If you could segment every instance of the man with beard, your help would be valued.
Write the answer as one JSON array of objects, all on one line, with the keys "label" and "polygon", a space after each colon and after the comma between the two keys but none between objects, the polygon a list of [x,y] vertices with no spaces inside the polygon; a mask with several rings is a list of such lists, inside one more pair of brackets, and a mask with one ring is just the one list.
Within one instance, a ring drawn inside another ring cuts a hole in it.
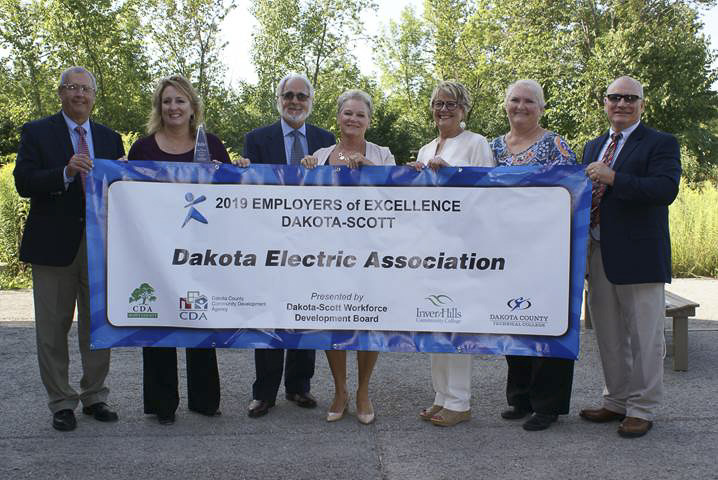
[{"label": "man with beard", "polygon": [[[305,122],[311,112],[314,93],[311,83],[304,75],[290,73],[280,80],[276,92],[276,103],[280,118],[276,123],[253,130],[245,136],[243,156],[251,160],[252,164],[268,164],[299,165],[302,158],[321,148],[335,145],[335,136],[329,132]],[[255,349],[256,380],[253,385],[253,399],[249,405],[248,416],[254,418],[263,416],[274,406],[284,370],[286,398],[304,408],[314,408],[317,403],[309,392],[311,378],[314,372],[315,358],[315,350],[287,350],[285,368],[284,349]]]}]

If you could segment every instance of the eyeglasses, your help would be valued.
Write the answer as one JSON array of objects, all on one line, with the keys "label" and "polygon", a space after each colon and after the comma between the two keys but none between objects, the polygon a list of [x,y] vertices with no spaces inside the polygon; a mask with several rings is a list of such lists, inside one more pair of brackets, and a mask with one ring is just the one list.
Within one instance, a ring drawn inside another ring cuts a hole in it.
[{"label": "eyeglasses", "polygon": [[95,93],[95,89],[91,87],[86,85],[70,84],[61,84],[59,87],[71,92],[79,91],[84,94],[87,94],[91,92]]},{"label": "eyeglasses", "polygon": [[612,103],[619,103],[622,98],[626,103],[631,104],[635,103],[637,100],[643,98],[637,95],[627,94],[605,94],[606,98]]},{"label": "eyeglasses", "polygon": [[435,110],[439,111],[441,110],[445,107],[447,111],[453,111],[458,107],[458,103],[454,101],[448,101],[444,102],[444,101],[437,100],[432,103],[432,108]]},{"label": "eyeglasses", "polygon": [[280,96],[285,100],[287,101],[291,101],[295,98],[295,96],[298,101],[303,102],[309,99],[310,98],[307,94],[299,92],[300,93],[291,92],[293,91],[289,91],[284,93]]}]

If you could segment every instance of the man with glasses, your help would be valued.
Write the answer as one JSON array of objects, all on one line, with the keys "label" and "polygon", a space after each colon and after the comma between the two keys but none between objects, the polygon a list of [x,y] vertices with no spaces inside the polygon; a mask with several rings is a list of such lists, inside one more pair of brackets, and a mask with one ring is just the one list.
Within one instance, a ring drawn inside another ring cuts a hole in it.
[{"label": "man with glasses", "polygon": [[[91,169],[94,158],[117,159],[125,154],[120,134],[88,119],[95,103],[96,83],[92,74],[82,67],[71,67],[62,73],[58,90],[62,108],[60,113],[23,125],[14,174],[17,191],[21,196],[30,198],[31,204],[20,249],[20,259],[32,264],[37,350],[41,377],[49,398],[48,405],[53,415],[52,427],[62,431],[74,430],[76,426],[74,411],[80,401],[83,405],[83,413],[103,422],[117,421],[118,416],[105,404],[109,391],[104,382],[109,369],[110,350],[90,350],[90,313],[85,229],[84,190],[85,176]],[[77,303],[79,346],[83,369],[79,395],[69,383],[68,333],[72,320]]]},{"label": "man with glasses", "polygon": [[[321,148],[335,145],[335,136],[329,132],[305,122],[311,112],[314,91],[308,79],[303,75],[291,73],[281,79],[276,90],[276,106],[281,118],[274,124],[258,128],[245,135],[243,156],[251,160],[252,164],[268,164],[299,165],[302,158]],[[248,416],[254,418],[263,416],[274,406],[284,370],[286,398],[301,407],[312,408],[316,406],[316,401],[309,392],[311,379],[314,373],[315,357],[315,350],[287,350],[285,368],[284,349],[255,349],[256,380],[253,385],[253,399],[249,405]]]},{"label": "man with glasses", "polygon": [[582,410],[579,415],[590,422],[621,421],[618,430],[619,435],[630,438],[643,436],[651,429],[656,411],[662,400],[663,392],[664,315],[665,309],[664,284],[671,282],[671,254],[668,220],[668,208],[678,193],[681,170],[679,144],[674,136],[648,128],[639,121],[644,108],[642,85],[632,77],[622,76],[610,84],[604,98],[604,109],[610,123],[610,131],[586,144],[583,156],[587,176],[593,181],[593,198],[591,211],[589,261],[589,308],[593,321],[604,373],[605,385],[603,403],[600,408]]}]

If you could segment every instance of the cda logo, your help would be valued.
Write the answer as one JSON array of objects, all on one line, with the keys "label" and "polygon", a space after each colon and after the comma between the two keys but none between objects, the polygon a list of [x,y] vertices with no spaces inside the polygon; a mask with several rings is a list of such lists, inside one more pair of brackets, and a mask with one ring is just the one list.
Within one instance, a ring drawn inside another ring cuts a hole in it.
[{"label": "cda logo", "polygon": [[127,315],[127,318],[157,318],[158,314],[153,312],[152,309],[151,304],[156,301],[155,290],[149,283],[142,283],[139,287],[135,288],[131,293],[129,298],[130,310]]},{"label": "cda logo", "polygon": [[186,297],[179,297],[179,318],[182,320],[207,320],[205,312],[208,308],[209,302],[207,297],[199,291],[188,291]]}]

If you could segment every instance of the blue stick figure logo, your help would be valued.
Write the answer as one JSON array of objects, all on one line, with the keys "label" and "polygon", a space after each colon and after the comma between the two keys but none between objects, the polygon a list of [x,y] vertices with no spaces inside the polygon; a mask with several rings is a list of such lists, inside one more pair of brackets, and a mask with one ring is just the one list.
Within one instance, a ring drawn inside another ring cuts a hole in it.
[{"label": "blue stick figure logo", "polygon": [[516,298],[512,299],[507,302],[507,306],[513,311],[520,310],[525,310],[531,307],[532,303],[531,304],[530,299],[521,297]]},{"label": "blue stick figure logo", "polygon": [[188,203],[183,207],[189,209],[182,225],[182,228],[192,219],[204,224],[208,223],[207,219],[197,210],[194,206],[206,200],[206,196],[202,195],[196,198],[195,198],[193,194],[189,192],[185,194],[185,199]]}]

